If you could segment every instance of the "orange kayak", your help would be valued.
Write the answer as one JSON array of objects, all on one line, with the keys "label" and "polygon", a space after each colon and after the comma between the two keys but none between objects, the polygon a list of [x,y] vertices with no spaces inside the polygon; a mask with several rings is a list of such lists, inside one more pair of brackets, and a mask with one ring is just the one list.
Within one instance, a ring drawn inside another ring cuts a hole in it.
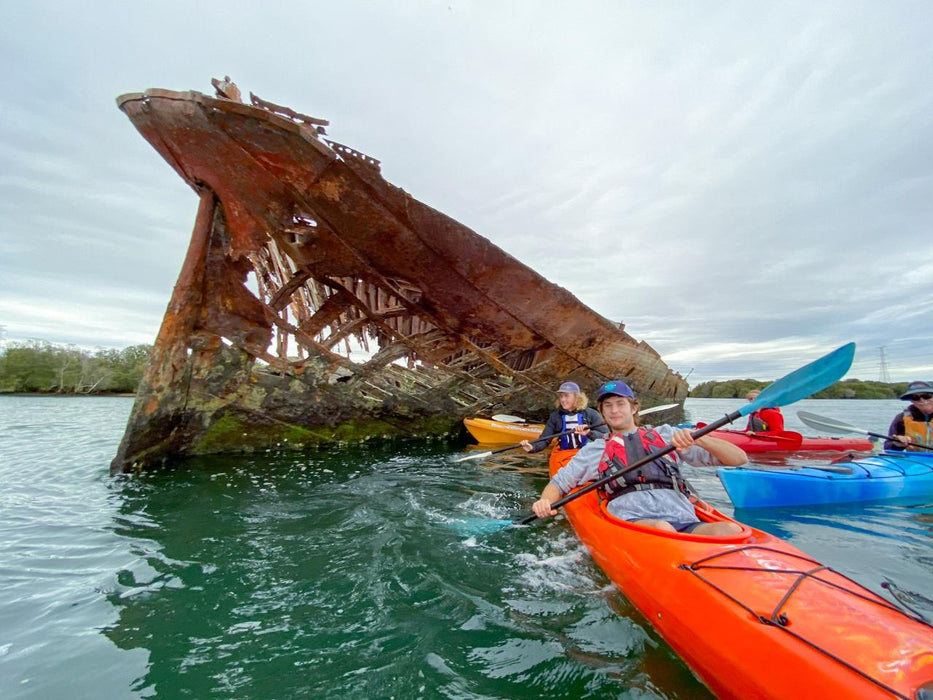
[{"label": "orange kayak", "polygon": [[[564,510],[577,535],[587,547],[595,561],[692,670],[718,697],[725,698],[926,698],[933,692],[933,628],[848,578],[824,566],[785,541],[741,523],[737,535],[717,537],[665,532],[621,521],[610,515],[593,491],[565,505]],[[699,500],[695,509],[702,522],[735,521]],[[549,463],[552,474],[576,454],[574,450],[554,450]]]},{"label": "orange kayak", "polygon": [[557,447],[549,453],[549,470],[551,475],[552,475],[563,466],[569,462],[570,460],[579,450],[575,449],[563,450]]},{"label": "orange kayak", "polygon": [[469,433],[481,444],[500,444],[505,445],[517,443],[527,439],[532,441],[540,436],[544,428],[544,424],[502,422],[493,420],[477,418],[465,418],[464,423]]}]

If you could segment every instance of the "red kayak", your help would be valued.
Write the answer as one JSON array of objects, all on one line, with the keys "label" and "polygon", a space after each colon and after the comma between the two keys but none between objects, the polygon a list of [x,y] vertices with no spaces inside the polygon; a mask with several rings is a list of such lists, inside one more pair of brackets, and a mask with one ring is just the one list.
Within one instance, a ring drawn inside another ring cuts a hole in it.
[{"label": "red kayak", "polygon": [[711,433],[712,436],[725,440],[741,448],[747,453],[785,452],[836,451],[840,452],[855,451],[872,452],[874,445],[868,438],[851,437],[807,437],[792,431],[782,431],[750,433],[736,430],[718,430]]},{"label": "red kayak", "polygon": [[[600,567],[705,684],[721,699],[877,698],[917,700],[933,697],[933,628],[841,574],[825,566],[783,540],[743,524],[739,533],[719,537],[666,532],[622,521],[610,515],[593,490],[563,507],[571,524]],[[735,521],[697,499],[694,508],[703,522]],[[550,462],[552,475],[575,451],[554,450]]]}]

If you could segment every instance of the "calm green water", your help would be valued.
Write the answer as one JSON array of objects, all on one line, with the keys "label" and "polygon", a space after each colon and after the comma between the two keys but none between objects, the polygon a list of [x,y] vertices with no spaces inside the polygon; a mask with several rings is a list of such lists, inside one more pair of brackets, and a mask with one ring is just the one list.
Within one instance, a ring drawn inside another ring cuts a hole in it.
[{"label": "calm green water", "polygon": [[[544,483],[543,462],[516,458],[456,464],[462,445],[430,444],[202,459],[141,477],[109,479],[107,468],[124,429],[131,398],[0,398],[0,698],[531,698],[695,698],[709,694],[595,567],[563,519],[473,536],[463,533],[473,518],[509,518],[524,512]],[[744,520],[777,533],[875,590],[886,576],[913,592],[931,590],[933,505],[889,504],[853,508],[739,513]],[[883,430],[900,402],[801,402],[797,407]],[[689,479],[715,506],[731,510],[712,470],[693,470]],[[737,406],[736,402],[688,401],[689,418],[710,421]]]}]

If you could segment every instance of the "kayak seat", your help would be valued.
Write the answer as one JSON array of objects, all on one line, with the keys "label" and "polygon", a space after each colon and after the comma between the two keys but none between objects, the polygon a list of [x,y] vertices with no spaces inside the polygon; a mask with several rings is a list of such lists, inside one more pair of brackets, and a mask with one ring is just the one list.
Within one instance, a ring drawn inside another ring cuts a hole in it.
[{"label": "kayak seat", "polygon": [[729,535],[708,535],[691,533],[669,532],[619,519],[607,510],[608,501],[602,501],[599,506],[603,517],[609,522],[617,526],[657,536],[661,536],[676,540],[695,542],[726,543],[744,543],[755,534],[749,526],[731,519],[704,503],[694,504],[697,517],[703,522],[732,522],[742,527],[739,532]]}]

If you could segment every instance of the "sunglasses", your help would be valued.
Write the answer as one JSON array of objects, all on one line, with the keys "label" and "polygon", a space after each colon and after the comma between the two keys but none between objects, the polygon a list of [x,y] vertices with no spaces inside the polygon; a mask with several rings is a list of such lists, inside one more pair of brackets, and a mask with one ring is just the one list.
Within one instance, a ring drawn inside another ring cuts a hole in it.
[{"label": "sunglasses", "polygon": [[929,393],[925,393],[921,394],[915,394],[910,397],[911,402],[916,402],[920,401],[933,399],[933,394]]}]

